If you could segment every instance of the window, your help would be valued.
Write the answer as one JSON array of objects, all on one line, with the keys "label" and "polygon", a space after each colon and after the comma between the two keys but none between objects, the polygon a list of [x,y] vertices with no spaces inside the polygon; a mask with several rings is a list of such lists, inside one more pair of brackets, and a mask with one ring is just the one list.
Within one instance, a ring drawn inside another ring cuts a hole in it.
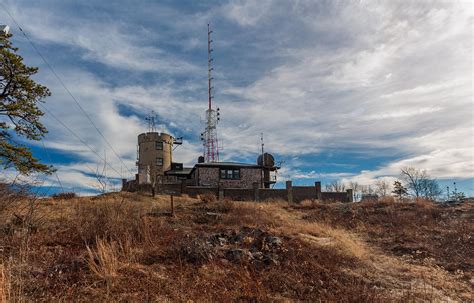
[{"label": "window", "polygon": [[158,141],[157,143],[156,141],[156,150],[163,150],[163,143],[162,141]]},{"label": "window", "polygon": [[220,178],[223,179],[237,180],[240,179],[240,170],[238,169],[221,169],[220,172]]},{"label": "window", "polygon": [[156,165],[158,166],[162,166],[163,164],[163,158],[156,158]]}]

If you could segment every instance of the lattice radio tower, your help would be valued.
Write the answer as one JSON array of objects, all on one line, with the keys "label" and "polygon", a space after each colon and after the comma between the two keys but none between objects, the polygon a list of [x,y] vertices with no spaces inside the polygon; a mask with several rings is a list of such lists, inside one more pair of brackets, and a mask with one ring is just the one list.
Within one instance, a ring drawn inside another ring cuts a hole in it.
[{"label": "lattice radio tower", "polygon": [[152,133],[156,132],[156,124],[158,116],[157,115],[155,112],[156,111],[151,111],[151,112],[147,117],[146,115],[145,119],[148,123],[148,132],[152,132]]},{"label": "lattice radio tower", "polygon": [[219,162],[219,146],[217,136],[217,125],[220,119],[220,111],[218,107],[215,111],[212,107],[212,101],[214,97],[212,91],[213,91],[212,82],[212,70],[213,72],[212,63],[213,60],[212,55],[213,50],[211,46],[213,41],[211,38],[212,30],[210,30],[210,26],[208,23],[208,108],[205,113],[205,129],[203,133],[201,133],[201,139],[203,142],[204,156],[204,160],[206,163],[211,162]]}]

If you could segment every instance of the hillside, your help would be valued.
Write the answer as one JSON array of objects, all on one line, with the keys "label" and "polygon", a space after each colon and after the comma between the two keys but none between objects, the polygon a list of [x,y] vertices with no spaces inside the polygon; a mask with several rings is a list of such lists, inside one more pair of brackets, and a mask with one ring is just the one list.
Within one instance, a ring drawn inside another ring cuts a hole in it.
[{"label": "hillside", "polygon": [[329,204],[307,201],[294,206],[278,200],[264,203],[226,201],[217,203],[210,196],[199,199],[175,197],[175,217],[168,216],[169,197],[152,198],[141,194],[122,193],[93,197],[36,200],[33,209],[26,198],[7,205],[2,212],[0,236],[0,300],[11,301],[132,301],[136,302],[213,301],[332,301],[336,302],[427,301],[472,301],[474,258],[474,208],[472,202],[457,206],[443,207],[424,201],[398,203],[388,200],[375,203]]}]

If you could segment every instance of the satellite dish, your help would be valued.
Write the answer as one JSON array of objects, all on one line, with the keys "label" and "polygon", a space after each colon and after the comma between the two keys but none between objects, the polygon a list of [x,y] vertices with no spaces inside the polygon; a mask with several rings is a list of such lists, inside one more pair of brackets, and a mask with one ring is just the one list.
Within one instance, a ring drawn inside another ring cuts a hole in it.
[{"label": "satellite dish", "polygon": [[272,167],[275,165],[275,161],[273,156],[272,155],[268,153],[264,153],[263,155],[259,155],[257,160],[257,164],[261,166],[268,167]]},{"label": "satellite dish", "polygon": [[205,160],[203,156],[199,156],[198,159],[198,163],[204,163]]}]

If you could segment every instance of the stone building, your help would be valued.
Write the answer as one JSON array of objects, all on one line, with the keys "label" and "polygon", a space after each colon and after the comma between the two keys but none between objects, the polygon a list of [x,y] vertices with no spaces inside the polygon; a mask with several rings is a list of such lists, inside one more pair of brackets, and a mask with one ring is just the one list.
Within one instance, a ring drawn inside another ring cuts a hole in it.
[{"label": "stone building", "polygon": [[282,199],[291,202],[298,202],[307,199],[316,199],[326,201],[332,201],[353,202],[353,196],[352,189],[345,192],[321,192],[321,182],[316,182],[314,186],[293,186],[291,181],[287,181],[285,190],[281,188],[275,189],[270,187],[276,182],[276,171],[280,168],[275,165],[274,157],[267,153],[260,155],[255,164],[231,162],[204,162],[202,155],[193,167],[184,167],[182,163],[172,162],[173,145],[181,144],[181,140],[175,138],[168,134],[155,132],[149,132],[138,135],[137,165],[138,169],[135,180],[128,181],[124,178],[122,190],[127,191],[149,191],[153,193],[186,194],[193,196],[210,193],[221,199],[227,198],[235,200],[249,200],[262,201],[270,199]]},{"label": "stone building", "polygon": [[249,189],[253,188],[255,183],[259,184],[259,188],[268,188],[272,184],[276,182],[275,178],[269,179],[271,178],[265,179],[266,171],[275,171],[277,167],[266,167],[259,165],[229,162],[215,162],[211,163],[198,163],[190,170],[190,185],[211,187],[230,188],[245,188]]},{"label": "stone building", "polygon": [[138,173],[135,180],[131,181],[130,186],[139,186],[156,188],[163,184],[169,185],[176,184],[183,184],[187,186],[252,189],[256,185],[261,188],[268,188],[277,181],[274,172],[279,168],[274,165],[274,159],[269,153],[259,157],[256,164],[251,164],[231,162],[215,162],[203,163],[202,156],[193,167],[184,167],[182,163],[173,162],[173,145],[177,144],[181,144],[181,141],[166,133],[150,132],[139,134],[138,139],[137,161]]}]

